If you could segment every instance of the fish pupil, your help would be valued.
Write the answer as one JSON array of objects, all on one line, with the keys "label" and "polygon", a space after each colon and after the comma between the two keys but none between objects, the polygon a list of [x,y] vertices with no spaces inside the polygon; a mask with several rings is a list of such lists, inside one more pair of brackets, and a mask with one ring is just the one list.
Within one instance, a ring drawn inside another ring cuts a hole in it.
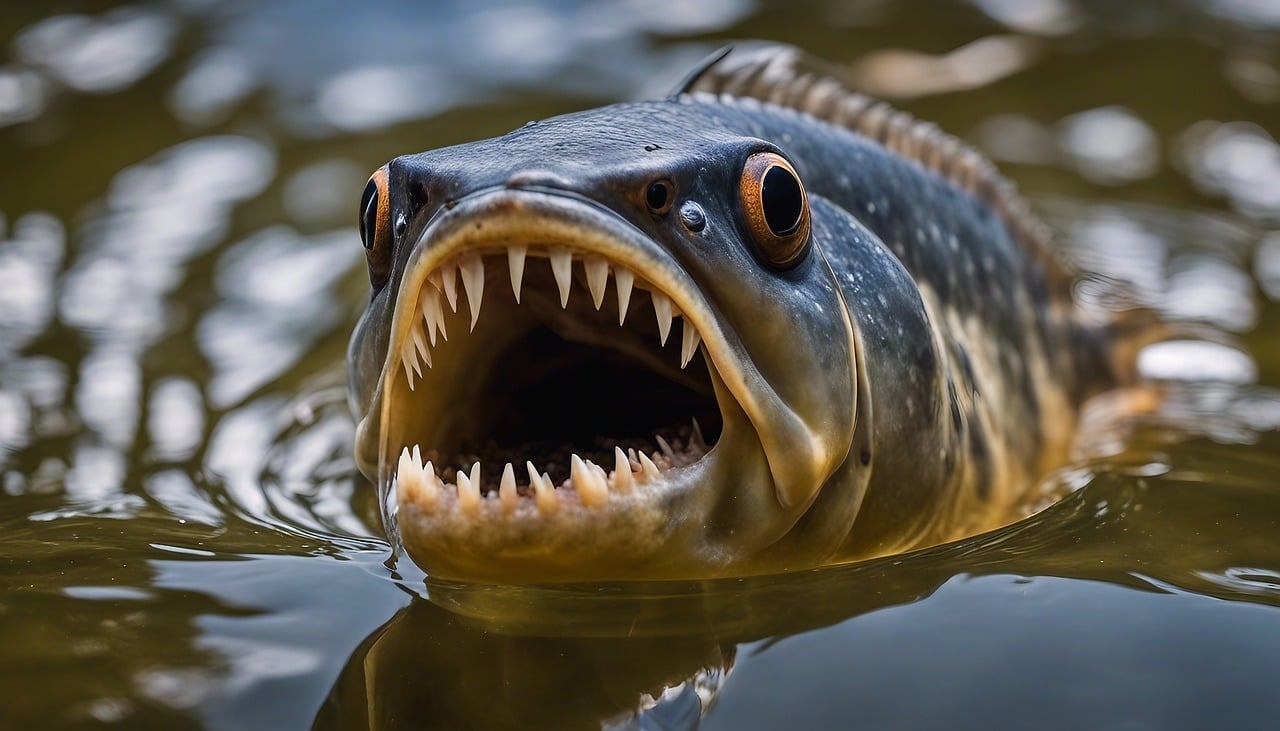
[{"label": "fish pupil", "polygon": [[656,211],[662,210],[667,206],[670,195],[669,184],[664,181],[655,181],[648,186],[646,193],[646,202],[650,209]]},{"label": "fish pupil", "polygon": [[761,204],[766,223],[774,236],[783,236],[794,232],[800,222],[802,214],[803,197],[799,182],[787,169],[779,166],[772,166],[765,174],[762,181]]},{"label": "fish pupil", "polygon": [[378,187],[374,181],[370,181],[366,187],[361,200],[360,236],[364,247],[369,250],[372,246],[377,224],[376,220],[378,205]]}]

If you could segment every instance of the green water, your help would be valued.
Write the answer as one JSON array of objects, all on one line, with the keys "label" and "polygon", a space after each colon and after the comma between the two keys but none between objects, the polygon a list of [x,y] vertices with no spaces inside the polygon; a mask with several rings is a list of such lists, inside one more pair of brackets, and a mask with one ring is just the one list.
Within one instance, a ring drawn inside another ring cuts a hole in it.
[{"label": "green water", "polygon": [[[1280,8],[1264,0],[1039,0],[641,3],[367,3],[174,0],[125,6],[101,2],[8,3],[0,12],[0,582],[0,728],[592,728],[607,724],[653,728],[1275,728],[1280,709],[1280,157]],[[520,589],[439,584],[405,566],[389,569],[369,486],[355,474],[342,382],[344,344],[367,290],[354,213],[367,174],[392,156],[502,132],[544,115],[663,92],[691,63],[730,38],[786,40],[842,64],[867,88],[981,146],[1016,180],[1073,258],[1092,274],[1128,279],[1172,316],[1209,325],[1230,345],[1151,352],[1144,366],[1170,383],[1168,406],[1093,437],[1100,455],[1049,478],[1075,489],[1066,500],[1006,529],[917,553],[799,575],[711,583]]]}]

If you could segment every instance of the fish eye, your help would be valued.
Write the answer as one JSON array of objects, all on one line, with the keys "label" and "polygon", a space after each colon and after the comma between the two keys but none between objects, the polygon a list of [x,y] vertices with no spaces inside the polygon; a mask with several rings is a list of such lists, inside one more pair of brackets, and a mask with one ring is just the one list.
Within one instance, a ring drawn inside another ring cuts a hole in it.
[{"label": "fish eye", "polygon": [[391,233],[389,225],[390,211],[390,202],[387,188],[388,182],[387,170],[385,166],[374,173],[367,184],[361,197],[359,212],[359,232],[367,257],[371,283],[376,291],[385,283],[390,270],[391,242]]},{"label": "fish eye", "polygon": [[777,269],[786,269],[798,263],[808,248],[810,222],[807,196],[797,174],[785,158],[773,152],[761,152],[750,155],[744,165],[739,186],[740,199],[747,229],[757,250],[767,263]]},{"label": "fish eye", "polygon": [[670,209],[674,201],[674,186],[668,179],[654,181],[646,188],[645,200],[650,212],[656,215],[664,214]]}]

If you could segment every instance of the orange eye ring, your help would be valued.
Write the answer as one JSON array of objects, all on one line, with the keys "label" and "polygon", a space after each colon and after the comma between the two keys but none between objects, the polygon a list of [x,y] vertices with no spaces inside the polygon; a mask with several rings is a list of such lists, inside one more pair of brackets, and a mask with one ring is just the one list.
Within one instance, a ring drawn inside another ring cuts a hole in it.
[{"label": "orange eye ring", "polygon": [[392,246],[392,236],[390,224],[390,198],[388,186],[388,168],[384,166],[373,173],[361,197],[359,213],[359,229],[361,240],[366,252],[371,282],[376,289],[381,287],[389,275]]},{"label": "orange eye ring", "polygon": [[797,173],[785,158],[773,152],[761,152],[750,155],[743,167],[739,186],[740,200],[747,229],[754,244],[767,263],[778,269],[790,268],[801,260],[808,247],[810,227],[810,214],[807,195]]}]

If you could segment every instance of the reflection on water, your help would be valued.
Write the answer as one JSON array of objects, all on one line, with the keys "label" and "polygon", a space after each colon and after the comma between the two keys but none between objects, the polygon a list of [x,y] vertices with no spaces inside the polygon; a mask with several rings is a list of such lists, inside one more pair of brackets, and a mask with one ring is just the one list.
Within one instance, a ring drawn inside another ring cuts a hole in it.
[{"label": "reflection on water", "polygon": [[[1280,669],[1280,392],[1280,125],[1280,18],[1273,3],[1234,0],[1110,3],[1099,0],[869,0],[857,2],[555,2],[514,7],[492,2],[364,4],[173,0],[134,4],[7,5],[0,14],[0,364],[0,672],[0,727],[129,726],[239,728],[450,726],[689,727],[867,726],[872,727],[1262,727],[1279,712],[1272,681]],[[510,589],[425,583],[410,565],[388,568],[370,488],[355,473],[341,376],[346,336],[367,290],[353,213],[367,173],[394,155],[501,132],[547,114],[664,91],[688,65],[727,39],[762,36],[799,45],[848,68],[863,84],[983,147],[1021,184],[1086,277],[1079,291],[1100,308],[1145,302],[1213,336],[1149,349],[1141,367],[1166,390],[1161,408],[1128,413],[1117,429],[1085,435],[1108,456],[1062,469],[1049,482],[1074,488],[1067,500],[1002,531],[913,554],[791,576],[696,584]]]}]

